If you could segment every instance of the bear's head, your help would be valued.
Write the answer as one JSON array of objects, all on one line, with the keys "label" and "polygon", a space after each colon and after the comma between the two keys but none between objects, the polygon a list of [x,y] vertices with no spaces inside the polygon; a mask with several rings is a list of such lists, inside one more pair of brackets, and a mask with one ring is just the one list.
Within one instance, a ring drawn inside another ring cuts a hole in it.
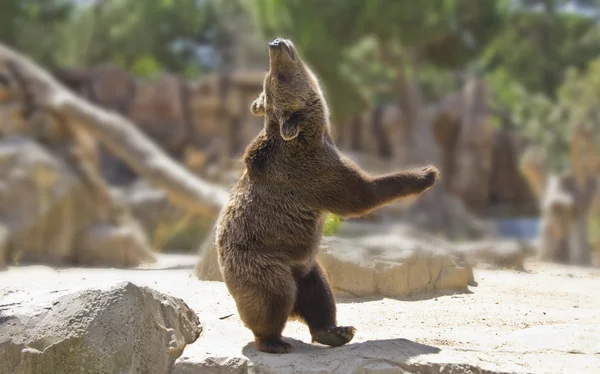
[{"label": "bear's head", "polygon": [[266,116],[268,121],[276,122],[279,126],[280,135],[285,140],[291,140],[297,137],[300,132],[304,131],[308,135],[322,133],[328,119],[327,109],[320,86],[315,76],[300,57],[294,44],[288,39],[277,38],[269,43],[269,70],[265,77],[262,94],[253,103],[251,107],[252,114],[259,116]]}]

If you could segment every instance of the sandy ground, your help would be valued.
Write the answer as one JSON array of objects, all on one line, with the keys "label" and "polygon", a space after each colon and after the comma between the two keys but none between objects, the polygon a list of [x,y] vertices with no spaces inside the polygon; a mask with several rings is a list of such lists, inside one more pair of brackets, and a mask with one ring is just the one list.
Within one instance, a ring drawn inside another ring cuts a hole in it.
[{"label": "sandy ground", "polygon": [[[338,298],[338,318],[340,325],[354,325],[358,331],[352,343],[368,342],[370,351],[390,342],[435,348],[416,350],[417,362],[465,362],[491,372],[564,373],[600,373],[600,269],[588,269],[530,262],[526,266],[527,272],[475,269],[475,278],[479,285],[471,288],[471,293],[448,295],[430,295],[410,300],[399,300],[384,298],[360,299]],[[183,363],[194,364],[212,357],[248,357],[253,335],[241,325],[233,301],[222,282],[199,282],[192,273],[195,256],[162,256],[159,263],[148,269],[125,270],[109,269],[54,269],[42,266],[12,267],[0,273],[0,310],[13,308],[77,289],[123,280],[132,281],[184,299],[197,313],[205,324],[204,336],[185,350],[181,359]],[[290,322],[284,332],[295,348],[311,341],[308,330],[299,322]],[[312,357],[318,361],[334,350],[318,347]]]}]

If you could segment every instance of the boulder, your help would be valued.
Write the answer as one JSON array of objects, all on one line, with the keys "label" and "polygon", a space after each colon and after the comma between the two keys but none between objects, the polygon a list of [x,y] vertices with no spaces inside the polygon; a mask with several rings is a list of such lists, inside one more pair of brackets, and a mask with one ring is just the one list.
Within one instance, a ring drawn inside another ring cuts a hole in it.
[{"label": "boulder", "polygon": [[134,267],[142,263],[151,263],[155,262],[155,256],[149,251],[150,245],[148,242],[147,237],[140,225],[133,221],[127,225],[97,224],[90,227],[82,232],[78,240],[77,263],[92,265],[119,264],[124,267]]},{"label": "boulder", "polygon": [[478,263],[482,263],[495,268],[503,268],[519,270],[525,270],[524,266],[525,260],[528,256],[533,255],[535,251],[534,245],[530,243],[507,239],[501,240],[492,240],[455,244],[455,250],[460,251],[471,265],[474,266]]},{"label": "boulder", "polygon": [[18,261],[40,261],[54,263],[70,262],[73,258],[73,245],[79,232],[94,222],[95,218],[93,202],[85,186],[61,159],[56,157],[45,148],[26,138],[11,137],[0,140],[0,210],[2,223],[8,231],[8,245],[10,250],[7,256]]},{"label": "boulder", "polygon": [[473,274],[471,266],[448,250],[437,248],[419,240],[410,238],[390,235],[391,236],[368,236],[358,239],[325,238],[319,258],[327,274],[331,286],[337,293],[361,296],[406,297],[432,291],[466,291],[469,284],[473,282]]},{"label": "boulder", "polygon": [[117,198],[131,211],[133,216],[140,222],[144,231],[151,242],[153,248],[157,248],[161,251],[170,250],[182,250],[189,251],[197,249],[209,231],[217,217],[215,213],[206,208],[205,214],[193,214],[173,205],[168,199],[166,193],[153,187],[147,182],[142,179],[123,189],[113,189],[115,198]]},{"label": "boulder", "polygon": [[[186,164],[196,172],[214,181],[223,171],[231,168],[231,159],[240,157],[248,143],[256,136],[263,126],[263,118],[250,115],[250,105],[261,91],[265,73],[264,71],[239,71],[228,74],[211,74],[188,84],[189,96],[188,104],[190,113],[191,135],[189,140],[191,144],[190,149],[186,153]],[[218,173],[214,176],[210,175],[212,166],[218,168]]]},{"label": "boulder", "polygon": [[[326,271],[329,282],[335,293],[339,295],[366,296],[406,297],[432,291],[439,292],[466,291],[469,285],[474,285],[472,267],[459,256],[454,254],[451,250],[432,245],[419,239],[393,235],[373,235],[349,239],[329,237],[323,238],[318,260]],[[217,253],[213,244],[214,238],[210,238],[203,245],[201,258],[195,270],[200,280],[223,281],[218,265]]]},{"label": "boulder", "polygon": [[[122,113],[126,112],[135,96],[136,86],[135,78],[128,72],[124,69],[113,65],[103,65],[92,69],[86,74],[77,74],[83,76],[78,80],[83,80],[83,83],[77,85],[81,94],[89,100],[103,107]],[[58,78],[67,78],[64,71]]]},{"label": "boulder", "polygon": [[4,230],[0,252],[5,252],[0,258],[19,263],[35,262],[49,264],[62,264],[75,263],[94,266],[113,266],[120,267],[139,264],[153,259],[153,255],[144,238],[139,236],[132,242],[134,227],[124,224],[120,229],[132,232],[124,236],[120,230],[106,230],[101,233],[93,226],[104,223],[103,210],[98,207],[100,203],[97,195],[63,159],[51,153],[49,149],[28,138],[12,136],[0,140],[0,226]]},{"label": "boulder", "polygon": [[142,130],[168,153],[180,158],[190,137],[189,122],[187,107],[187,99],[188,95],[187,86],[180,77],[170,74],[162,75],[157,82],[139,81],[135,95],[126,115]]},{"label": "boulder", "polygon": [[50,293],[44,298],[19,304],[0,311],[0,372],[8,374],[59,373],[169,373],[175,361],[182,353],[185,347],[199,338],[203,328],[197,316],[184,301],[129,282],[123,282],[91,289],[86,289],[57,297]]}]

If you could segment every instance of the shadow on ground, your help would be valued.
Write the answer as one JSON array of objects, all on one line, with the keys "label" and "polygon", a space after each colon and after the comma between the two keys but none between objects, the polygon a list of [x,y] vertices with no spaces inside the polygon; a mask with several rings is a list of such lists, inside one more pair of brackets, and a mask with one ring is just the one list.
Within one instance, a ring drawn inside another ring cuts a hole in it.
[{"label": "shadow on ground", "polygon": [[389,299],[406,302],[422,301],[443,297],[465,295],[471,295],[475,293],[468,289],[463,291],[450,290],[444,291],[433,291],[421,293],[404,297],[391,297],[379,295],[367,296],[338,295],[335,298],[337,304],[354,303],[378,301],[385,299]]},{"label": "shadow on ground", "polygon": [[334,348],[315,344],[309,344],[295,339],[285,338],[283,339],[292,345],[292,351],[286,354],[274,354],[264,353],[256,350],[252,341],[243,348],[242,353],[251,363],[255,368],[263,368],[268,371],[285,368],[287,372],[318,372],[323,369],[329,372],[354,372],[357,367],[377,367],[381,369],[385,367],[397,367],[411,366],[406,362],[416,356],[436,354],[442,350],[436,347],[418,343],[405,339],[391,339],[373,340],[357,343],[353,343]]}]

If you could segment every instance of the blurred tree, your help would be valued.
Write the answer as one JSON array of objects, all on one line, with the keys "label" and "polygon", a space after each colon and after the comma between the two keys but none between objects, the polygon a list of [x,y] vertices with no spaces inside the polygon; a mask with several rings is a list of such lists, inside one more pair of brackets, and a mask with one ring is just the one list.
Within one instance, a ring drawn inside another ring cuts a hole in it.
[{"label": "blurred tree", "polygon": [[[363,111],[368,105],[372,95],[361,76],[367,76],[376,83],[390,81],[390,95],[397,99],[408,128],[408,135],[403,139],[404,161],[407,165],[439,164],[439,152],[432,135],[430,123],[425,112],[422,94],[422,72],[437,69],[442,71],[463,67],[478,56],[503,25],[510,1],[484,0],[477,1],[461,0],[408,2],[379,0],[365,1],[359,0],[329,1],[325,7],[321,1],[245,0],[261,26],[262,31],[271,37],[280,36],[292,38],[305,58],[323,81],[336,123]],[[453,220],[462,214],[446,199],[441,182],[411,207],[426,228],[454,235],[463,235],[450,229]],[[464,215],[456,221],[469,221]]]},{"label": "blurred tree", "polygon": [[0,40],[14,48],[25,51],[33,58],[47,66],[56,66],[57,62],[55,53],[61,42],[60,38],[53,37],[61,26],[70,19],[75,9],[73,1],[69,0],[1,0],[0,5]]},{"label": "blurred tree", "polygon": [[61,52],[61,64],[66,65],[80,65],[87,66],[110,61],[116,63],[138,75],[153,76],[164,70],[194,74],[203,69],[222,62],[214,60],[223,57],[201,47],[228,44],[219,22],[213,2],[190,0],[149,0],[145,1],[127,0],[112,0],[107,2],[98,1],[79,10],[79,14],[62,29],[65,42]]},{"label": "blurred tree", "polygon": [[[598,150],[600,150],[600,99],[596,93],[600,91],[600,58],[596,58],[588,63],[585,69],[568,68],[563,83],[558,87],[555,100],[551,100],[542,94],[531,95],[519,85],[512,90],[517,102],[512,113],[516,127],[533,139],[541,153],[536,156],[544,163],[537,172],[541,177],[531,173],[534,168],[524,169],[530,183],[542,201],[543,220],[548,223],[542,226],[542,252],[548,259],[561,261],[570,258],[577,263],[584,264],[589,262],[590,241],[595,244],[600,238],[600,165],[598,161]],[[569,214],[563,217],[561,209],[546,209],[554,206],[557,200],[563,204],[564,196],[569,197],[566,201],[570,203]],[[565,237],[559,241],[551,222],[557,222],[563,229],[564,235],[569,235],[569,241]],[[545,230],[554,230],[551,234],[544,234]],[[528,155],[526,152],[523,162],[526,164]],[[548,175],[554,175],[553,180]]]},{"label": "blurred tree", "polygon": [[597,21],[600,14],[600,3],[596,0],[521,0],[514,3],[508,18],[509,27],[504,28],[488,47],[482,59],[488,70],[503,77],[496,80],[496,90],[506,89],[501,84],[510,85],[514,82],[519,82],[527,91],[543,93],[549,98],[554,98],[558,86],[562,81],[565,69],[569,67],[583,68],[591,58],[596,57],[600,40],[600,29]]},{"label": "blurred tree", "polygon": [[358,0],[338,1],[329,2],[325,8],[320,1],[246,0],[264,33],[272,37],[276,35],[287,36],[293,39],[309,63],[323,80],[336,120],[340,120],[364,110],[373,94],[363,86],[369,82],[372,86],[393,80],[390,96],[399,98],[403,108],[409,116],[414,116],[415,107],[419,107],[421,72],[432,74],[432,68],[452,69],[459,68],[478,55],[502,25],[507,2],[490,0],[475,2],[464,0],[445,1],[443,6],[433,2],[412,3],[380,0],[366,2]]},{"label": "blurred tree", "polygon": [[244,10],[237,1],[214,0],[210,1],[186,0],[118,0],[85,2],[73,0],[4,0],[0,5],[0,39],[13,47],[24,51],[46,67],[53,68],[60,66],[90,66],[108,62],[115,63],[140,76],[152,77],[164,70],[183,73],[189,77],[203,71],[234,64],[232,50],[235,39],[228,21],[242,17]]},{"label": "blurred tree", "polygon": [[539,146],[544,151],[550,171],[556,172],[567,169],[570,165],[569,157],[570,147],[570,136],[574,126],[582,125],[592,128],[596,138],[596,144],[600,150],[600,99],[596,93],[600,91],[600,57],[590,61],[584,69],[577,69],[573,67],[566,70],[564,82],[556,89],[556,99],[551,99],[543,93],[532,93],[525,89],[523,85],[501,74],[492,75],[490,80],[494,86],[495,80],[501,80],[505,89],[497,92],[497,101],[512,103],[509,113],[511,125],[527,136]]}]

